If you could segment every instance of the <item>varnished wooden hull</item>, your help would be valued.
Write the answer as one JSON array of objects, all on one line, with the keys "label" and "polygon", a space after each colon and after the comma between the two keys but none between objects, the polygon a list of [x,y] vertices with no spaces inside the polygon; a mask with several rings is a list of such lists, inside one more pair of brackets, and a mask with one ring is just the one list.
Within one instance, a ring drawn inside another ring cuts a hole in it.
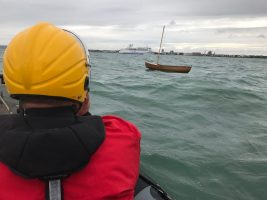
[{"label": "varnished wooden hull", "polygon": [[145,65],[148,69],[153,70],[158,70],[166,72],[184,73],[188,73],[191,69],[191,66],[180,66],[164,65],[157,64],[146,62],[145,61]]}]

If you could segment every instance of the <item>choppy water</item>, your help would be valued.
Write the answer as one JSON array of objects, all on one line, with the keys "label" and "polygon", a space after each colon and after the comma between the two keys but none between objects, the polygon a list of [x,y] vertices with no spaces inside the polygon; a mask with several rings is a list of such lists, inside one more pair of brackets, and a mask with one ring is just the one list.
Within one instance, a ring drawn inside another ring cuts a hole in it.
[{"label": "choppy water", "polygon": [[189,74],[176,74],[153,71],[145,71],[144,60],[150,61],[155,60],[155,55],[127,55],[100,53],[91,53],[93,67],[91,89],[92,107],[91,112],[95,114],[115,114],[125,118],[137,124],[143,135],[142,141],[141,164],[142,169],[160,183],[175,199],[228,200],[249,199],[262,200],[267,198],[267,59],[250,59],[174,56],[162,56],[161,63],[176,64],[189,64],[194,66]]}]

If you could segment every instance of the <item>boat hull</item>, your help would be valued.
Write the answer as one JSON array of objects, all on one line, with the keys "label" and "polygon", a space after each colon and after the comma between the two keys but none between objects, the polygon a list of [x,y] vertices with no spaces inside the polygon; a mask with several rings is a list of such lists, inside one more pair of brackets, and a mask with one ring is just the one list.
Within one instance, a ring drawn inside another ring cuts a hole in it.
[{"label": "boat hull", "polygon": [[135,189],[135,195],[134,200],[172,200],[172,199],[166,192],[161,186],[152,179],[146,175],[142,173],[140,173]]},{"label": "boat hull", "polygon": [[123,49],[119,50],[119,53],[122,54],[142,54],[149,53],[153,52],[151,50],[151,48],[147,47],[138,47],[134,48],[133,45],[134,44],[130,44],[128,48]]},{"label": "boat hull", "polygon": [[180,66],[164,65],[157,64],[146,62],[145,61],[145,65],[148,69],[153,70],[157,70],[167,72],[183,73],[187,73],[191,70],[191,66],[184,66],[186,65]]},{"label": "boat hull", "polygon": [[150,51],[146,50],[139,50],[133,49],[135,50],[127,49],[122,49],[118,52],[121,54],[141,54],[150,53]]}]

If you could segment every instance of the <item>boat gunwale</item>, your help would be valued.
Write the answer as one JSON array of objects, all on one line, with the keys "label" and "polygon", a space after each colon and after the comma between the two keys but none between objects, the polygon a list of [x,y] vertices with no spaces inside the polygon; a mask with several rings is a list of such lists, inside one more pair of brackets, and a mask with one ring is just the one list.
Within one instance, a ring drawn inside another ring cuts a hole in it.
[{"label": "boat gunwale", "polygon": [[173,65],[165,65],[157,64],[153,63],[145,62],[145,66],[149,69],[154,70],[158,70],[166,72],[174,72],[183,73],[187,73],[191,70],[192,66],[182,65],[177,66]]}]

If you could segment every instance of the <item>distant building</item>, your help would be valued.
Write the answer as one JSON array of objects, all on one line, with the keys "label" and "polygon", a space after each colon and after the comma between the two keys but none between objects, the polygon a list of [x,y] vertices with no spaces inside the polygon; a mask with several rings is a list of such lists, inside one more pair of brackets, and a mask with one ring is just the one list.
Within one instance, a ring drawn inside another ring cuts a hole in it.
[{"label": "distant building", "polygon": [[0,49],[6,49],[7,46],[5,45],[0,45]]},{"label": "distant building", "polygon": [[173,55],[177,55],[177,52],[175,52],[172,50],[171,49],[169,53],[166,54]]},{"label": "distant building", "polygon": [[202,55],[201,52],[192,52],[192,56],[201,56]]},{"label": "distant building", "polygon": [[192,53],[184,53],[185,56],[192,56]]},{"label": "distant building", "polygon": [[210,56],[212,56],[212,51],[208,51],[207,55]]}]

